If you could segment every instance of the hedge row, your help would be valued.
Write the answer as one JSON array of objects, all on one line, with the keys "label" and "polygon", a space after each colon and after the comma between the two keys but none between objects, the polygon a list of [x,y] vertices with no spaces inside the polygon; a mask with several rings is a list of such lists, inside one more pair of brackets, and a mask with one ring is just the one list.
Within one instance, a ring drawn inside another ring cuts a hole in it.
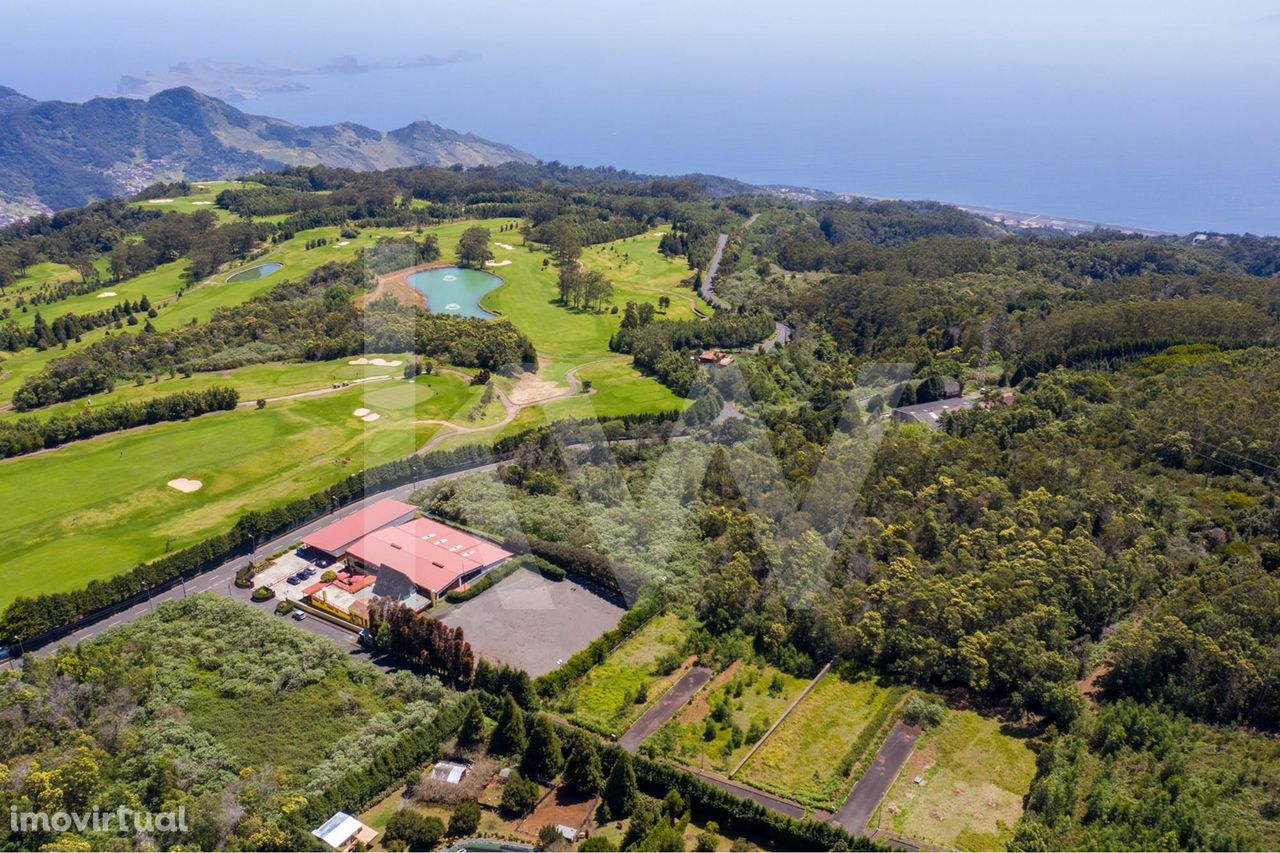
[{"label": "hedge row", "polygon": [[4,458],[26,454],[101,435],[162,422],[184,420],[214,411],[229,411],[236,408],[240,395],[235,389],[223,386],[214,386],[203,390],[183,391],[142,401],[120,402],[79,410],[71,414],[57,413],[44,420],[31,416],[23,417],[11,422],[0,423],[0,457]]},{"label": "hedge row", "polygon": [[564,543],[545,540],[532,536],[519,535],[509,537],[506,543],[509,551],[513,548],[519,549],[522,543],[526,543],[530,553],[573,574],[580,575],[625,598],[632,596],[640,586],[640,579],[634,571],[593,550]]},{"label": "hedge row", "polygon": [[537,678],[534,683],[536,691],[545,698],[553,697],[564,690],[594,667],[602,663],[613,650],[625,639],[656,616],[662,609],[654,599],[646,599],[624,614],[616,627],[598,637],[585,648],[573,655],[558,668]]},{"label": "hedge row", "polygon": [[471,600],[495,584],[509,576],[524,564],[524,560],[520,558],[511,559],[484,575],[465,589],[454,589],[446,593],[445,598],[447,603],[456,604]]}]

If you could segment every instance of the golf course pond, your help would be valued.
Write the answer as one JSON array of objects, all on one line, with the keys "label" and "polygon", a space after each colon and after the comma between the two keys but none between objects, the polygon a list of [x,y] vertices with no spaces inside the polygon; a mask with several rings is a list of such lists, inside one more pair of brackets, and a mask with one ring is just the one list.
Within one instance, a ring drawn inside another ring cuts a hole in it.
[{"label": "golf course pond", "polygon": [[230,276],[227,280],[228,283],[236,283],[264,278],[282,268],[284,264],[272,262],[252,267],[238,272]]},{"label": "golf course pond", "polygon": [[408,275],[406,279],[409,284],[423,295],[431,312],[466,317],[488,319],[497,316],[479,306],[482,297],[502,284],[503,280],[497,276],[479,270],[456,267],[446,267],[421,271]]}]

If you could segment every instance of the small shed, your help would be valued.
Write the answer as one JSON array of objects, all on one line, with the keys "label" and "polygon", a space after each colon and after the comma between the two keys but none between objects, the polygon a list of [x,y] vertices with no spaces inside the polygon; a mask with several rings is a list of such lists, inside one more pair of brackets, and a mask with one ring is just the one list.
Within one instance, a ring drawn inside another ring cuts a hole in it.
[{"label": "small shed", "polygon": [[429,775],[431,779],[456,785],[460,783],[469,769],[468,765],[450,761],[441,761],[433,765]]},{"label": "small shed", "polygon": [[377,831],[345,812],[337,812],[311,834],[336,851],[351,851],[357,843],[371,845],[378,835]]}]

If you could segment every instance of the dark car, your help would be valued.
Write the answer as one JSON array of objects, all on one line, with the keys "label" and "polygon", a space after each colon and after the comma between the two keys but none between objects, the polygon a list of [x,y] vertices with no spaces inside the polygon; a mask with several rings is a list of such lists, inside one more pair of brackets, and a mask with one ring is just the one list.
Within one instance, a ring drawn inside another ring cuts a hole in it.
[{"label": "dark car", "polygon": [[314,561],[314,565],[322,569],[327,568],[332,565],[332,561],[326,557],[319,557]]},{"label": "dark car", "polygon": [[287,583],[290,585],[299,585],[302,581],[304,579],[297,574],[287,577]]},{"label": "dark car", "polygon": [[309,566],[298,573],[298,576],[304,578],[310,578],[314,576],[316,572],[316,568]]}]

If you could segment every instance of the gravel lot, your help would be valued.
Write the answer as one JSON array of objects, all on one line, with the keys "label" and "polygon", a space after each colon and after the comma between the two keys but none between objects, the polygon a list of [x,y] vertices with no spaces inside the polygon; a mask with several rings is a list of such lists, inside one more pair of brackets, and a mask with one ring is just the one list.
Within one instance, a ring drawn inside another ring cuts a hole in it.
[{"label": "gravel lot", "polygon": [[616,627],[624,609],[587,590],[571,578],[558,582],[548,581],[536,572],[521,569],[475,598],[459,605],[441,617],[445,625],[462,627],[466,639],[480,657],[518,667],[535,677],[552,670],[604,632]]}]

